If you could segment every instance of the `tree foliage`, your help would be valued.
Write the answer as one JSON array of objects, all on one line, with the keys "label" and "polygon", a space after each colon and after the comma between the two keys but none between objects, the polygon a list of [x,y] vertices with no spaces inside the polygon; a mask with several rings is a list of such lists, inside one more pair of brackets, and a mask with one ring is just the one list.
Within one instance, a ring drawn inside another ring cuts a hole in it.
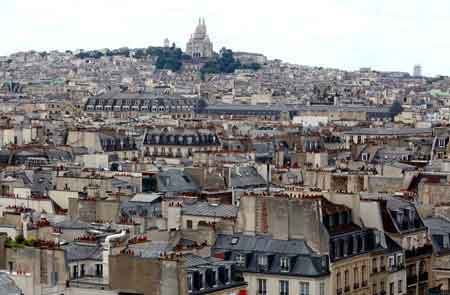
[{"label": "tree foliage", "polygon": [[403,111],[403,108],[400,102],[396,100],[397,101],[394,101],[390,108],[390,113],[394,116],[395,116]]}]

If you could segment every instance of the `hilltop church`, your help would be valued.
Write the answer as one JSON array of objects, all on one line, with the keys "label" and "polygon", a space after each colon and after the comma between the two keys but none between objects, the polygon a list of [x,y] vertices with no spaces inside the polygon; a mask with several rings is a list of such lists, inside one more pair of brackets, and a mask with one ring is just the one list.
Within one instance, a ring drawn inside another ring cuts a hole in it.
[{"label": "hilltop church", "polygon": [[208,58],[212,57],[214,53],[213,49],[213,45],[209,38],[207,32],[207,28],[205,22],[204,18],[199,20],[199,22],[196,28],[194,34],[190,38],[186,46],[186,54],[187,54],[194,58]]}]

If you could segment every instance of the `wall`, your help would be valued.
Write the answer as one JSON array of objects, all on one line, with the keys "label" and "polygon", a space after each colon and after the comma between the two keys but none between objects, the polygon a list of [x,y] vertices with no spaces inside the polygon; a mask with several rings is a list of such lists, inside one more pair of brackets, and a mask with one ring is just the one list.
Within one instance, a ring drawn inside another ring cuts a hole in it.
[{"label": "wall", "polygon": [[176,261],[143,258],[123,255],[110,256],[109,265],[111,288],[127,292],[138,292],[147,295],[170,295],[187,294],[186,285],[186,278],[184,274],[180,269],[180,263]]},{"label": "wall", "polygon": [[267,294],[279,294],[279,280],[289,280],[289,294],[300,294],[300,282],[309,282],[309,294],[314,295],[319,295],[320,282],[324,283],[325,290],[325,294],[330,294],[330,282],[329,277],[317,278],[306,278],[299,277],[274,275],[254,273],[244,273],[244,278],[248,285],[247,290],[249,294],[258,294],[258,279],[267,279]]},{"label": "wall", "polygon": [[54,190],[50,190],[48,193],[50,198],[59,206],[63,209],[68,209],[69,207],[69,198],[73,198],[77,199],[78,197],[78,192],[71,191],[67,191],[61,190],[63,191]]},{"label": "wall", "polygon": [[392,193],[397,192],[401,190],[403,186],[403,178],[386,177],[380,176],[368,176],[367,191],[371,193],[380,192],[387,192]]}]

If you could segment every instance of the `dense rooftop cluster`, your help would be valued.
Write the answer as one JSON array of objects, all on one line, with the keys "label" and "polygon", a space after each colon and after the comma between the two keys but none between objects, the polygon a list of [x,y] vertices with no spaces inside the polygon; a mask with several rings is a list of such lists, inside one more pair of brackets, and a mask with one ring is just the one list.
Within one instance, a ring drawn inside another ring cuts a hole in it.
[{"label": "dense rooftop cluster", "polygon": [[166,41],[162,47],[66,52],[20,52],[0,59],[0,294],[73,294],[138,295],[161,294],[356,295],[445,294],[450,288],[450,132],[449,119],[450,79],[446,77],[423,77],[417,73],[381,72],[365,68],[353,71],[296,65],[266,58],[263,54],[226,50],[215,53],[204,20],[200,20],[184,51]]}]

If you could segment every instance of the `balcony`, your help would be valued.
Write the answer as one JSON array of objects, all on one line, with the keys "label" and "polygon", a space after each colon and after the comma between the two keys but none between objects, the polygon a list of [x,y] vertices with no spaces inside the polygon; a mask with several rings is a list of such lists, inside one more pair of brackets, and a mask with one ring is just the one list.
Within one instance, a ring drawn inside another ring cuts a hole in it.
[{"label": "balcony", "polygon": [[354,283],[353,289],[358,289],[359,287],[359,283]]},{"label": "balcony", "polygon": [[378,272],[378,270],[375,266],[372,270],[373,275],[374,274]]},{"label": "balcony", "polygon": [[362,282],[362,286],[363,288],[368,286],[368,282],[369,281],[365,280],[363,281]]},{"label": "balcony", "polygon": [[349,293],[350,291],[350,286],[345,286],[344,291],[345,293]]},{"label": "balcony", "polygon": [[337,295],[341,295],[342,293],[342,288],[338,288],[336,293]]},{"label": "balcony", "polygon": [[409,285],[416,284],[417,282],[417,275],[411,275],[407,277],[407,285]]},{"label": "balcony", "polygon": [[386,267],[387,266],[383,265],[381,266],[380,267],[380,272],[382,272],[386,271]]},{"label": "balcony", "polygon": [[419,274],[419,281],[428,281],[428,273],[426,272]]}]

